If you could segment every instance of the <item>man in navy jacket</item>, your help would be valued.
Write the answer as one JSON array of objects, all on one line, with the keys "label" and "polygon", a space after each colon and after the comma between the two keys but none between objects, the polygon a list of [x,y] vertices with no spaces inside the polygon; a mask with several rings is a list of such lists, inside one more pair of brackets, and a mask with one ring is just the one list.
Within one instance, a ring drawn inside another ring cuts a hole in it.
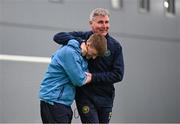
[{"label": "man in navy jacket", "polygon": [[54,41],[59,44],[63,44],[63,45],[67,44],[67,41],[74,38],[77,38],[80,43],[89,38],[90,35],[94,33],[98,33],[106,37],[107,41],[107,49],[108,49],[103,57],[97,57],[97,58],[93,60],[93,59],[88,60],[88,68],[92,75],[92,79],[90,84],[77,88],[76,97],[76,103],[81,120],[84,123],[109,123],[112,114],[112,110],[115,93],[115,89],[113,84],[119,82],[123,79],[124,71],[124,65],[122,49],[120,43],[110,36],[108,33],[110,25],[109,22],[109,12],[105,9],[101,8],[97,8],[92,11],[90,15],[90,25],[92,30],[91,31],[83,32],[70,32],[68,33],[64,32],[58,33],[54,36]]}]

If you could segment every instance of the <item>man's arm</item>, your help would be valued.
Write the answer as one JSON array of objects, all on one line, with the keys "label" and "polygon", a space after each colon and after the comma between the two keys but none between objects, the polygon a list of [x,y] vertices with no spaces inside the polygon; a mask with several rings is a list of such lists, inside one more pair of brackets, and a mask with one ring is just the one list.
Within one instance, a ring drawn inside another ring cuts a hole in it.
[{"label": "man's arm", "polygon": [[53,38],[54,41],[58,44],[62,45],[66,45],[67,44],[69,40],[74,39],[75,39],[81,44],[83,40],[81,39],[85,39],[84,34],[84,32],[77,32],[73,31],[75,32],[61,32],[56,34]]},{"label": "man's arm", "polygon": [[61,45],[66,45],[67,44],[69,40],[74,39],[74,37],[68,33],[66,32],[59,32],[61,33],[57,33],[54,37],[53,40],[57,43]]}]

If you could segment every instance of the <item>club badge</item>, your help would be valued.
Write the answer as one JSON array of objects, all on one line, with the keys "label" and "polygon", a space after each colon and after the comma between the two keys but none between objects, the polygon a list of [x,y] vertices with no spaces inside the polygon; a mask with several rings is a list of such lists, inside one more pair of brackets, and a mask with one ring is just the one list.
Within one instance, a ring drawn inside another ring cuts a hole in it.
[{"label": "club badge", "polygon": [[111,51],[108,49],[107,49],[104,55],[105,56],[107,57],[111,55]]},{"label": "club badge", "polygon": [[85,114],[89,112],[89,106],[83,106],[82,108],[82,112]]}]

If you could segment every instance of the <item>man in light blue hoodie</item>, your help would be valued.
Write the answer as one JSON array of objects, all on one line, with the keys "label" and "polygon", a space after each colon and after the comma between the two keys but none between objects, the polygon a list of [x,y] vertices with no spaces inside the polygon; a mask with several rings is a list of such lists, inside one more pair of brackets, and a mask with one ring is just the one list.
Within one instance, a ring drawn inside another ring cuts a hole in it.
[{"label": "man in light blue hoodie", "polygon": [[98,56],[103,56],[107,48],[107,42],[105,37],[99,34],[94,34],[86,41],[87,42],[80,45],[78,41],[74,39],[70,40],[69,41],[67,45],[62,47],[63,48],[58,49],[52,57],[51,63],[49,64],[47,72],[45,74],[43,81],[41,82],[39,94],[40,101],[41,117],[43,123],[71,123],[72,117],[72,111],[71,106],[73,102],[75,96],[75,92],[76,92],[75,88],[80,86],[87,85],[90,83],[92,76],[88,71],[88,65],[86,59],[90,59],[91,58],[95,59]]}]

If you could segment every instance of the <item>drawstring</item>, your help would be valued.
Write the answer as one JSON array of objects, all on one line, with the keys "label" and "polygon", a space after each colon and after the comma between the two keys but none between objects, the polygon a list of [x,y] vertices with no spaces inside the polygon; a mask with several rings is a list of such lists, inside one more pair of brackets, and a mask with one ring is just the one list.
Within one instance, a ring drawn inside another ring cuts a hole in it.
[{"label": "drawstring", "polygon": [[77,110],[77,108],[75,108],[74,111],[74,118],[77,119],[79,118],[79,114]]}]

